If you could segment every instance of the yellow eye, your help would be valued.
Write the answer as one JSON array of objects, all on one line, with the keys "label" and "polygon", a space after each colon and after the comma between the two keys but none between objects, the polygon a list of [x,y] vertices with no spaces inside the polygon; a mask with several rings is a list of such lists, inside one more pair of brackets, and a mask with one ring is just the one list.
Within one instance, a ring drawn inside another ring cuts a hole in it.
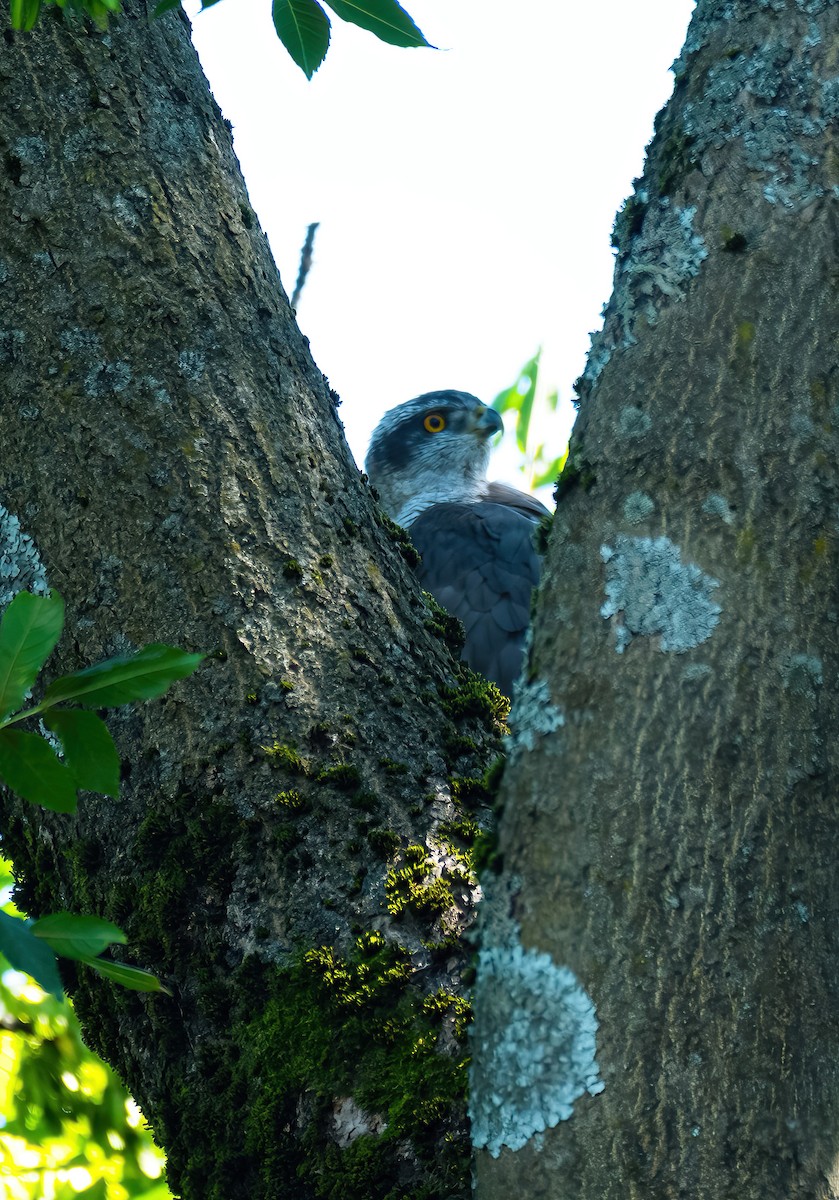
[{"label": "yellow eye", "polygon": [[443,416],[439,413],[430,413],[423,419],[423,425],[426,430],[431,433],[436,433],[442,431],[446,426],[446,422]]}]

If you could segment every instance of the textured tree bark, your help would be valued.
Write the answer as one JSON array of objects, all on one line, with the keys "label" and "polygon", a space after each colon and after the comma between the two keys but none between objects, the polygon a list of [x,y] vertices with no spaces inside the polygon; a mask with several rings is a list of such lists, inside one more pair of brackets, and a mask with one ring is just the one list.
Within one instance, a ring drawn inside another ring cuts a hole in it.
[{"label": "textured tree bark", "polygon": [[676,76],[675,94],[659,119],[643,177],[618,219],[615,291],[590,357],[536,617],[528,685],[513,710],[517,766],[505,776],[501,845],[506,869],[486,922],[476,1005],[474,1132],[478,1145],[477,1196],[604,1197],[819,1198],[839,1196],[839,1035],[837,729],[839,722],[837,615],[839,348],[837,153],[839,6],[822,0],[699,0]]},{"label": "textured tree bark", "polygon": [[3,35],[0,130],[0,314],[3,574],[24,582],[41,569],[68,602],[68,630],[54,673],[159,640],[211,652],[209,663],[162,702],[119,711],[110,720],[124,761],[123,795],[117,804],[85,794],[76,821],[38,813],[4,796],[4,847],[22,873],[21,901],[32,914],[65,908],[109,917],[126,928],[131,959],[163,976],[174,998],[124,992],[81,970],[72,987],[88,1038],[124,1074],[169,1155],[171,1187],[187,1198],[464,1195],[468,1171],[463,1102],[463,953],[456,939],[471,919],[476,890],[464,858],[487,809],[481,775],[495,749],[493,694],[460,677],[393,538],[351,463],[328,386],[309,358],[246,195],[225,129],[178,14],[155,21],[135,1],[104,35],[50,10],[32,35]]}]

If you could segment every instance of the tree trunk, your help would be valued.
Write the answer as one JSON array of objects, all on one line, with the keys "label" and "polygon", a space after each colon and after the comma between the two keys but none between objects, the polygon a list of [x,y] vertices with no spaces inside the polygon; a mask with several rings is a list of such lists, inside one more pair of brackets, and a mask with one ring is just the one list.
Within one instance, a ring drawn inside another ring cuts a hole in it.
[{"label": "tree trunk", "polygon": [[513,769],[505,775],[501,847],[506,867],[486,920],[477,994],[473,1115],[479,1197],[672,1198],[811,1200],[839,1196],[839,1033],[837,731],[839,727],[837,551],[839,488],[838,120],[839,5],[821,0],[699,0],[669,106],[660,117],[643,178],[618,219],[615,291],[589,361],[538,608],[528,683],[512,715],[518,730]]},{"label": "tree trunk", "polygon": [[54,817],[4,797],[4,846],[22,873],[21,903],[33,914],[62,909],[97,913],[125,927],[131,959],[163,976],[174,998],[125,992],[80,968],[71,986],[90,1043],[120,1069],[169,1155],[171,1188],[192,1200],[274,1197],[459,1196],[468,1191],[463,1098],[464,955],[457,938],[471,920],[476,892],[467,857],[489,799],[480,777],[497,748],[494,692],[459,675],[386,522],[372,503],[344,443],[331,394],[296,327],[239,176],[228,131],[211,99],[179,14],[154,20],[134,1],[105,35],[49,9],[33,35],[6,33],[2,58],[0,292],[3,565],[23,585],[41,570],[67,600],[67,632],[53,674],[158,640],[210,652],[208,663],[164,701],[119,711],[110,719],[125,765],[121,800],[83,795],[77,819]]}]

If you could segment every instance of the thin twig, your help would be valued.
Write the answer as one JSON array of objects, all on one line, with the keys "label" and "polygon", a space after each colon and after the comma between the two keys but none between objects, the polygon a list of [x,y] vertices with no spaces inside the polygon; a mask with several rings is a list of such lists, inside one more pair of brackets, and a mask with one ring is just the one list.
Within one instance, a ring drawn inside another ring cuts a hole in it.
[{"label": "thin twig", "polygon": [[291,300],[291,308],[296,309],[313,260],[313,248],[315,233],[319,225],[319,221],[309,224],[304,244],[301,251],[299,271],[294,291]]}]

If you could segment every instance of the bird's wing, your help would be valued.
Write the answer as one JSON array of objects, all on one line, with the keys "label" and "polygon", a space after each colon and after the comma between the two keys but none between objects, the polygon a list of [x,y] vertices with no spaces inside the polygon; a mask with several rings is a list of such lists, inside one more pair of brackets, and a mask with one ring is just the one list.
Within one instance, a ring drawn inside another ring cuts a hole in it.
[{"label": "bird's wing", "polygon": [[467,633],[463,656],[470,666],[498,684],[508,697],[521,670],[524,635],[530,620],[530,594],[538,582],[540,561],[532,542],[537,520],[506,504],[482,502],[473,504],[441,503],[426,509],[410,527],[411,538],[422,559],[418,572],[421,583],[445,609],[461,620]]},{"label": "bird's wing", "polygon": [[548,509],[534,496],[500,481],[493,481],[486,484],[482,493],[483,500],[514,508],[529,517],[538,522],[542,517],[550,515]]}]

